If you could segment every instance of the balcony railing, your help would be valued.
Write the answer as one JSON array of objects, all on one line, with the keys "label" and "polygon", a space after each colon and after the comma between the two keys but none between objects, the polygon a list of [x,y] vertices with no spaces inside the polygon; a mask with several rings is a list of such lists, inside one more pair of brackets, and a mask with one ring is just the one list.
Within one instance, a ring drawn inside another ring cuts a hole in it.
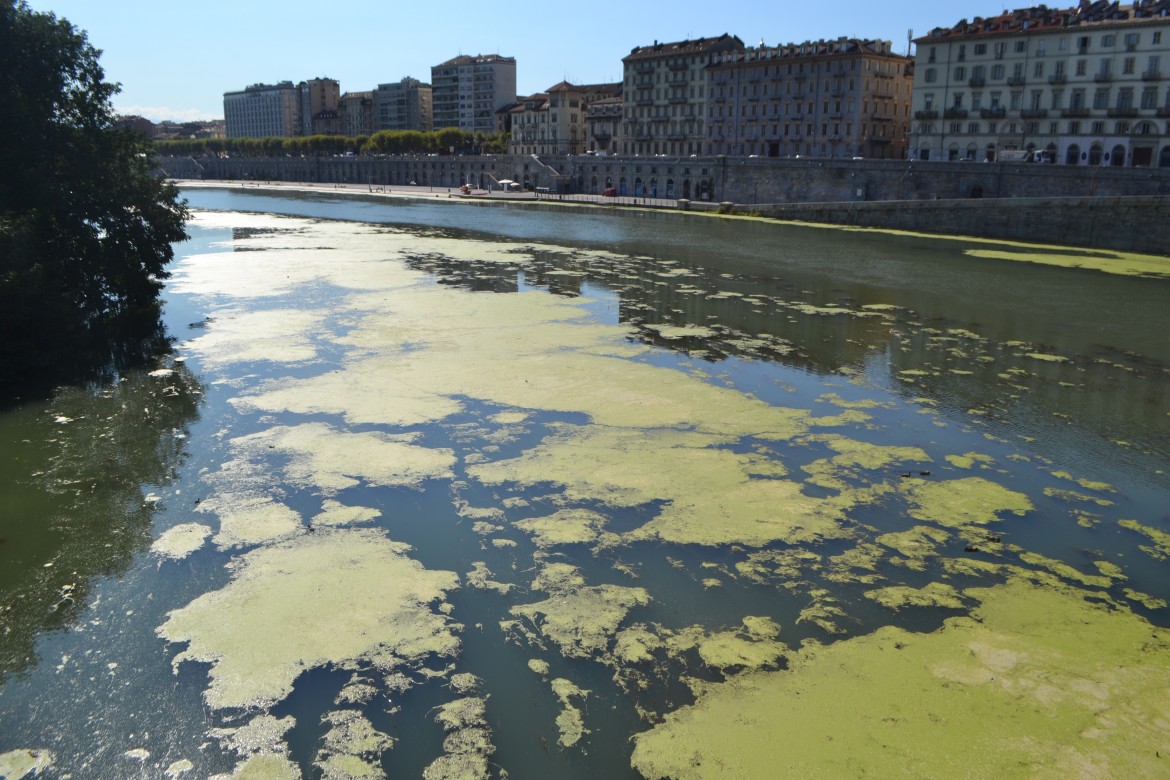
[{"label": "balcony railing", "polygon": [[1141,79],[1144,81],[1157,81],[1162,79],[1162,75],[1160,71],[1156,70],[1147,70],[1141,74]]},{"label": "balcony railing", "polygon": [[1025,109],[1020,111],[1021,118],[1026,119],[1037,119],[1046,117],[1048,114],[1048,110],[1044,109]]},{"label": "balcony railing", "polygon": [[1061,114],[1062,118],[1084,118],[1089,116],[1090,112],[1088,108],[1080,107],[1069,107],[1071,108],[1062,109]]},{"label": "balcony railing", "polygon": [[1021,76],[1012,76],[1007,78],[1007,84],[1010,86],[1023,86],[1026,82],[1025,77]]},{"label": "balcony railing", "polygon": [[914,117],[917,120],[933,120],[939,117],[938,111],[934,110],[923,110],[915,112]]},{"label": "balcony railing", "polygon": [[1107,83],[1113,81],[1113,77],[1111,73],[1098,73],[1093,76],[1095,82],[1102,83]]},{"label": "balcony railing", "polygon": [[986,119],[998,119],[1006,117],[1006,108],[1002,107],[989,108],[981,109],[980,114],[981,118]]},{"label": "balcony railing", "polygon": [[1056,74],[1048,76],[1048,83],[1054,85],[1067,83],[1067,75],[1062,73],[1063,74]]},{"label": "balcony railing", "polygon": [[959,108],[949,108],[944,111],[944,119],[963,119],[967,118],[969,114],[968,110]]},{"label": "balcony railing", "polygon": [[986,81],[984,77],[973,77],[969,79],[968,83],[970,87],[981,87],[985,85]]},{"label": "balcony railing", "polygon": [[1133,107],[1115,107],[1107,109],[1106,115],[1111,118],[1132,118],[1138,116],[1138,109]]}]

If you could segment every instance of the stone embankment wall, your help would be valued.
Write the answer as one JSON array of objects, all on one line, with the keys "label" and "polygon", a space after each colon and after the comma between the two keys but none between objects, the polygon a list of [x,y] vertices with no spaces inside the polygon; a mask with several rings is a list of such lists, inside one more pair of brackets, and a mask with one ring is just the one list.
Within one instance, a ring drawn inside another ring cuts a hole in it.
[{"label": "stone embankment wall", "polygon": [[[761,206],[749,210],[766,217],[792,221],[899,230],[944,235],[953,235],[1170,256],[1170,197],[1087,197],[1083,198],[1017,198],[1005,199],[812,203]],[[719,210],[722,206],[713,204],[686,204],[693,210]]]},{"label": "stone embankment wall", "polygon": [[598,157],[592,156],[542,157],[497,155],[477,157],[415,156],[388,157],[162,158],[159,166],[172,178],[366,184],[377,187],[410,185],[454,188],[465,182],[481,189],[505,179],[565,194],[598,194],[611,185],[622,195],[651,198],[650,206],[674,207],[679,199],[688,199],[690,208],[756,212],[780,218],[1113,249],[1170,255],[1167,203],[1170,198],[1170,169],[1071,166],[1040,164],[748,158]]}]

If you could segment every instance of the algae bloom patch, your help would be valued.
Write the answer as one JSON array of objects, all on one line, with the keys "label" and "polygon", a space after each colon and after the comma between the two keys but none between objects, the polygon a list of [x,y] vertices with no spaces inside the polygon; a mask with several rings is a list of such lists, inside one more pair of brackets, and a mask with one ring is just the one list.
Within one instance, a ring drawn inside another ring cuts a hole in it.
[{"label": "algae bloom patch", "polygon": [[225,588],[202,595],[184,608],[172,611],[158,633],[172,643],[186,642],[188,647],[174,658],[175,667],[189,660],[211,663],[210,682],[204,696],[212,708],[267,707],[287,696],[295,680],[304,670],[328,664],[338,665],[390,655],[414,664],[429,656],[454,654],[460,644],[453,624],[431,606],[458,584],[454,573],[427,570],[406,555],[408,546],[388,540],[379,532],[364,529],[319,532],[247,553],[233,563],[233,579]]},{"label": "algae bloom patch", "polygon": [[1170,634],[1129,613],[1113,611],[1085,600],[1079,595],[1012,580],[1001,587],[968,590],[966,595],[981,602],[970,617],[952,618],[938,631],[923,635],[893,626],[827,646],[811,645],[792,655],[788,671],[744,674],[704,689],[696,703],[667,715],[663,724],[636,736],[632,764],[645,778],[754,777],[1014,777],[1018,776],[1153,777],[1166,772],[1160,746],[1166,746],[1170,711]]}]

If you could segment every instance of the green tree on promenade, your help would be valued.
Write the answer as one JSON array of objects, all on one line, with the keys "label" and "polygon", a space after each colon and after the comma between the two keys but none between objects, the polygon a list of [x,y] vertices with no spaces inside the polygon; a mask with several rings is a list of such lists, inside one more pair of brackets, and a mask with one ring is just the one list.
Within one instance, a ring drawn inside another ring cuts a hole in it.
[{"label": "green tree on promenade", "polygon": [[151,143],[131,130],[115,130],[110,100],[119,88],[105,81],[98,50],[90,45],[85,34],[51,13],[33,12],[23,0],[0,0],[0,213],[0,387],[7,389],[44,377],[63,361],[75,363],[81,353],[91,354],[95,345],[107,355],[119,347],[110,340],[131,321],[158,330],[158,298],[173,254],[171,243],[184,239],[187,210],[176,187],[156,174]]}]

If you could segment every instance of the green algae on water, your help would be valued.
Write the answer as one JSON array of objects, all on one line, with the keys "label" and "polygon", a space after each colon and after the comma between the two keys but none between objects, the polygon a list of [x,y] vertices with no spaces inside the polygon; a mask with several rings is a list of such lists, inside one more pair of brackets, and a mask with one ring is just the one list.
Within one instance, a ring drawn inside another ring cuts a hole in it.
[{"label": "green algae on water", "polygon": [[160,557],[175,560],[181,560],[203,547],[206,540],[211,534],[211,529],[207,526],[197,523],[183,523],[172,527],[163,533],[151,546],[151,551]]},{"label": "green algae on water", "polygon": [[950,618],[943,629],[922,635],[893,626],[827,646],[809,645],[790,657],[787,671],[747,673],[706,687],[696,703],[667,715],[663,724],[636,736],[632,764],[645,778],[862,776],[973,777],[1053,776],[1152,777],[1163,772],[1167,744],[1166,715],[1170,710],[1170,635],[1136,616],[1091,603],[1074,592],[1056,591],[1016,580],[994,588],[968,590],[966,595],[981,602],[970,617]]},{"label": "green algae on water", "polygon": [[53,763],[53,754],[47,750],[17,749],[0,754],[0,778],[7,780],[21,780],[38,776],[41,772],[49,769]]},{"label": "green algae on water", "polygon": [[416,663],[432,655],[451,655],[460,646],[451,623],[430,608],[458,583],[453,573],[427,570],[406,556],[407,546],[391,541],[373,530],[347,529],[306,535],[247,553],[232,563],[233,579],[225,588],[204,594],[185,607],[172,611],[157,632],[169,642],[188,642],[187,648],[173,659],[176,667],[188,659],[213,664],[205,697],[211,708],[268,706],[287,696],[297,675],[315,666],[379,659],[391,654],[405,663]]}]

